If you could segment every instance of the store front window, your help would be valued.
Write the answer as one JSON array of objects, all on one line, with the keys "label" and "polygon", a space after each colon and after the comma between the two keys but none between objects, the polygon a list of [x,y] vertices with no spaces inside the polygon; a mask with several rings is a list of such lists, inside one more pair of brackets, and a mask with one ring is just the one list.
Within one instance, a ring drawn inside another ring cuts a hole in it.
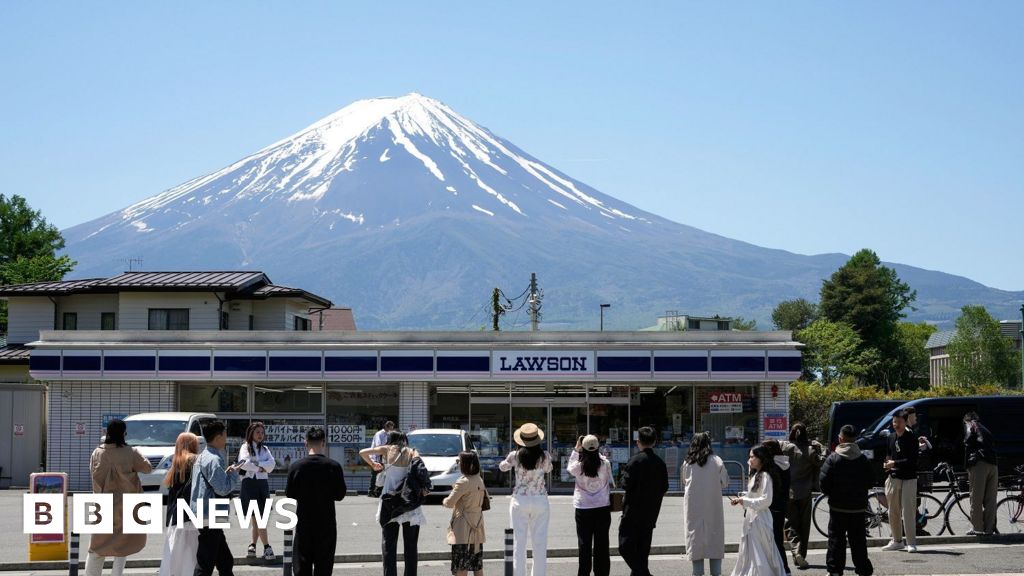
[{"label": "store front window", "polygon": [[314,383],[259,385],[254,386],[254,413],[311,413],[322,414],[324,397],[323,384]]},{"label": "store front window", "polygon": [[360,459],[358,453],[360,449],[370,446],[374,434],[389,420],[399,422],[399,386],[395,384],[366,384],[328,384],[326,392],[326,417],[329,454],[343,466],[347,482],[351,489],[366,490],[369,486],[370,470]]},{"label": "store front window", "polygon": [[210,384],[182,384],[179,389],[180,398],[179,402],[180,410],[190,412],[210,412],[219,416],[225,413],[244,413],[248,411],[248,386],[244,384]]}]

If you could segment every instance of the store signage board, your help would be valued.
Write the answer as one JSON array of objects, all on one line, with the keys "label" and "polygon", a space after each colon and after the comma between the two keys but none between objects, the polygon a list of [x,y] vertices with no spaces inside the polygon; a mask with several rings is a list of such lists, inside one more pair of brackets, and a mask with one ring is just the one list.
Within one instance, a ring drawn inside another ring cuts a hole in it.
[{"label": "store signage board", "polygon": [[784,412],[765,412],[763,419],[764,436],[767,438],[784,439],[788,436],[788,415]]},{"label": "store signage board", "polygon": [[511,351],[493,351],[492,374],[496,376],[538,375],[573,376],[593,375],[595,370],[595,353],[590,351],[517,350]]},{"label": "store signage board", "polygon": [[713,392],[710,397],[709,410],[710,413],[743,413],[743,395],[740,393],[726,392]]}]

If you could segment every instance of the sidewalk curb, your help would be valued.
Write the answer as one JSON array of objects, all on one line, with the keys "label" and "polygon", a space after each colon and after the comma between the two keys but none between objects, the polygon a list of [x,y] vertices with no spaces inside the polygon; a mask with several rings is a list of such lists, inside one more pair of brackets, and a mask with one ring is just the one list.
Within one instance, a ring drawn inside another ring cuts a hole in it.
[{"label": "sidewalk curb", "polygon": [[[918,545],[937,545],[983,543],[996,543],[1013,544],[1024,543],[1024,534],[1013,534],[986,537],[964,536],[941,536],[917,537]],[[70,564],[66,561],[42,561],[40,562],[14,562],[0,563],[0,572],[9,571],[27,571],[66,570]],[[335,564],[356,563],[378,563],[382,561],[380,554],[344,554],[335,556]],[[265,561],[245,557],[235,558],[235,566],[252,566],[265,567],[282,565],[282,557],[278,556],[274,561]],[[682,544],[670,546],[652,546],[651,555],[685,555],[685,548]],[[126,564],[126,568],[159,568],[161,559],[129,559]],[[419,552],[419,559],[426,561],[450,560],[450,551]],[[578,550],[570,548],[548,549],[548,558],[559,558],[576,557]],[[489,560],[502,559],[504,553],[500,550],[484,551],[484,558]],[[827,541],[817,540],[808,543],[808,549],[818,550],[827,548]],[[887,539],[876,539],[867,540],[869,547],[881,547],[888,543]],[[738,553],[738,543],[730,543],[725,546],[725,553]],[[619,551],[613,546],[610,550],[610,555],[617,556]],[[104,568],[110,568],[111,562],[107,561]],[[84,569],[84,559],[78,565]],[[403,555],[399,554],[399,560],[403,560]]]}]

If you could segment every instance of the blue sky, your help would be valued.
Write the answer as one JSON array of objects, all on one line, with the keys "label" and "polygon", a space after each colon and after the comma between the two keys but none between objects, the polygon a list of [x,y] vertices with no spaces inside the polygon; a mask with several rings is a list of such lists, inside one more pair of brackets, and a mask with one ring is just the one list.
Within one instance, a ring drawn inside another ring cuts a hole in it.
[{"label": "blue sky", "polygon": [[548,163],[612,196],[674,220],[755,244],[808,254],[874,248],[883,259],[960,274],[999,288],[1024,290],[1021,231],[1024,218],[1024,2],[908,2],[665,3],[524,2],[148,2],[0,2],[0,167],[5,178],[0,193],[22,195],[61,228],[87,221],[232,162],[360,98],[418,92],[436,98]]}]

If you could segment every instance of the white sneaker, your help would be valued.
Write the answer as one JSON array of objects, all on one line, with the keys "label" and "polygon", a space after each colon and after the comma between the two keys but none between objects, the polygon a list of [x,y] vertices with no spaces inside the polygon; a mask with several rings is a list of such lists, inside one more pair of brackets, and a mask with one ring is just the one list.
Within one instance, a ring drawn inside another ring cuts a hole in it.
[{"label": "white sneaker", "polygon": [[906,548],[906,552],[909,553],[915,553],[918,551],[916,545],[908,545]]},{"label": "white sneaker", "polygon": [[882,551],[897,551],[905,549],[904,543],[895,541],[889,541],[891,542],[881,548]]}]

